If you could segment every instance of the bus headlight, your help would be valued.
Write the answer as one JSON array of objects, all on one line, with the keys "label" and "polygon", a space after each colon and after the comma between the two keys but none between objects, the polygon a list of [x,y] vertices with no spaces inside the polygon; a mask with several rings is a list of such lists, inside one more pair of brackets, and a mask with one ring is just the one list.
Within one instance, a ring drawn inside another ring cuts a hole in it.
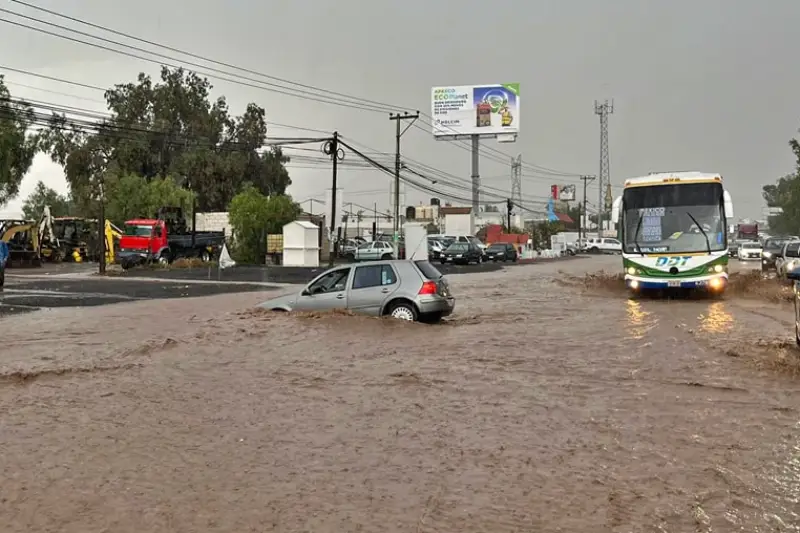
[{"label": "bus headlight", "polygon": [[627,273],[630,275],[635,275],[639,273],[639,272],[636,268],[632,267],[630,267],[627,269]]},{"label": "bus headlight", "polygon": [[725,268],[722,264],[718,264],[711,267],[709,267],[708,272],[711,273],[720,273],[724,272]]}]

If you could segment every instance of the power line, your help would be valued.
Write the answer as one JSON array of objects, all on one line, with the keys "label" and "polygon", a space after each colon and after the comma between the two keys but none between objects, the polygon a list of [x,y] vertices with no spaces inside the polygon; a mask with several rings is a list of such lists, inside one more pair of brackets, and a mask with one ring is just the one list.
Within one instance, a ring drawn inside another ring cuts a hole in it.
[{"label": "power line", "polygon": [[[272,90],[279,93],[302,98],[298,93],[306,94],[308,99],[367,110],[384,112],[397,109],[412,109],[408,106],[401,106],[355,96],[281,78],[229,63],[216,60],[168,45],[145,39],[98,24],[19,0],[10,0],[16,3],[42,12],[122,37],[204,61],[269,79],[280,83],[273,83],[257,80],[219,69],[186,61],[131,45],[25,15],[5,9],[0,10],[7,13],[81,35],[152,55],[215,71],[227,75],[282,89],[294,90],[294,93]],[[0,21],[23,27],[59,38],[65,39],[151,62],[157,62],[152,59],[139,57],[122,51],[87,42],[0,18]],[[526,167],[535,171],[562,177],[578,177],[579,174],[563,172],[541,166],[525,163]],[[484,148],[507,161],[510,156],[506,153],[490,147]],[[430,121],[424,122],[428,127],[433,128],[431,115],[421,113]],[[230,82],[249,86],[251,85],[226,78],[216,78]],[[457,141],[453,144],[462,148],[470,149]],[[211,78],[215,77],[197,70],[197,73]],[[295,89],[281,84],[293,85],[302,89]],[[266,87],[255,87],[268,90]]]}]

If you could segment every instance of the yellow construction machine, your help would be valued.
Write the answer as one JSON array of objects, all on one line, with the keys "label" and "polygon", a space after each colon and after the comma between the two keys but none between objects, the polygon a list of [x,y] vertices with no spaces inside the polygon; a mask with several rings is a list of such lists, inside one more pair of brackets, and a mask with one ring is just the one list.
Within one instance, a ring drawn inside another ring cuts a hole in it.
[{"label": "yellow construction machine", "polygon": [[49,207],[45,208],[38,222],[22,220],[0,220],[0,240],[6,242],[9,249],[9,256],[6,267],[19,266],[41,266],[43,245],[50,246],[57,242],[53,233],[52,222]]},{"label": "yellow construction machine", "polygon": [[[55,246],[49,249],[46,246],[43,250],[43,256],[52,261],[71,261],[76,262],[99,261],[99,243],[97,227],[98,219],[89,219],[77,217],[58,217],[53,220],[54,233],[56,237]],[[122,235],[122,231],[106,219],[104,229],[106,262],[109,264],[114,262],[119,240]]]}]

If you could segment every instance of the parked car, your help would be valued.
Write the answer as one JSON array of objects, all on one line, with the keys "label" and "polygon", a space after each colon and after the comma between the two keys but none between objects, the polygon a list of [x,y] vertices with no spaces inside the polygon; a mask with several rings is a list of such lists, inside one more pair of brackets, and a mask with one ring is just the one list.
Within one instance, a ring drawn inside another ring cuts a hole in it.
[{"label": "parked car", "polygon": [[737,257],[738,251],[740,246],[740,242],[736,240],[730,239],[729,242],[729,248],[728,246],[729,253],[729,257]]},{"label": "parked car", "polygon": [[439,240],[428,238],[428,249],[429,257],[433,259],[439,259],[442,253],[447,246]]},{"label": "parked car", "polygon": [[793,241],[785,244],[783,249],[776,261],[776,271],[779,277],[786,277],[789,272],[800,266],[800,241]]},{"label": "parked car", "polygon": [[796,344],[800,347],[800,268],[796,268],[787,272],[787,278],[793,282],[794,286],[794,300],[795,328]]},{"label": "parked car", "polygon": [[787,243],[798,239],[791,237],[771,237],[764,242],[761,257],[761,268],[763,273],[772,270],[776,270],[776,262],[780,259],[784,248]]},{"label": "parked car", "polygon": [[622,254],[622,245],[620,241],[614,238],[586,238],[585,250],[590,253],[618,254]]},{"label": "parked car", "polygon": [[474,262],[480,265],[483,261],[483,250],[471,242],[467,243],[456,241],[445,249],[440,256],[440,260],[441,264],[451,263],[458,264],[468,264]]},{"label": "parked car", "polygon": [[501,261],[505,262],[510,261],[516,262],[518,260],[519,256],[517,249],[513,244],[505,243],[493,243],[483,252],[487,261],[492,261],[496,262]]},{"label": "parked car", "polygon": [[393,246],[391,243],[383,241],[365,242],[355,250],[354,257],[354,261],[365,261],[388,260],[394,258],[394,251]]},{"label": "parked car", "polygon": [[340,255],[348,259],[354,259],[356,251],[361,244],[363,244],[363,241],[359,241],[355,239],[346,239],[342,244],[339,251]]},{"label": "parked car", "polygon": [[313,280],[299,292],[272,299],[262,303],[259,307],[276,311],[322,311],[338,309],[346,309],[359,313],[375,316],[386,316],[409,321],[436,322],[453,312],[455,301],[445,277],[428,261],[398,260],[389,260],[360,265],[351,265],[336,267],[323,273]]},{"label": "parked car", "polygon": [[9,250],[6,242],[0,240],[0,289],[4,286],[5,273],[5,269],[6,265],[9,255]]},{"label": "parked car", "polygon": [[738,259],[744,261],[752,259],[760,259],[762,255],[762,244],[758,241],[743,241],[738,244],[737,255]]}]

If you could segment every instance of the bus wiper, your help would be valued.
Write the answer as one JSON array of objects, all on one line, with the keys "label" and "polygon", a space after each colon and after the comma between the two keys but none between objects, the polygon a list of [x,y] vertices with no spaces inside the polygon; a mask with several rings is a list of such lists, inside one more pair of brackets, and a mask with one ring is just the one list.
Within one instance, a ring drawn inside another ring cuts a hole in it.
[{"label": "bus wiper", "polygon": [[687,214],[698,228],[706,240],[708,253],[711,254],[712,252],[709,239],[708,236],[702,227],[691,213],[687,211]]},{"label": "bus wiper", "polygon": [[642,224],[643,218],[643,216],[640,216],[637,225],[634,235],[633,241],[638,253],[642,256],[644,257],[644,254],[641,249],[639,244],[638,243],[638,235]]}]

